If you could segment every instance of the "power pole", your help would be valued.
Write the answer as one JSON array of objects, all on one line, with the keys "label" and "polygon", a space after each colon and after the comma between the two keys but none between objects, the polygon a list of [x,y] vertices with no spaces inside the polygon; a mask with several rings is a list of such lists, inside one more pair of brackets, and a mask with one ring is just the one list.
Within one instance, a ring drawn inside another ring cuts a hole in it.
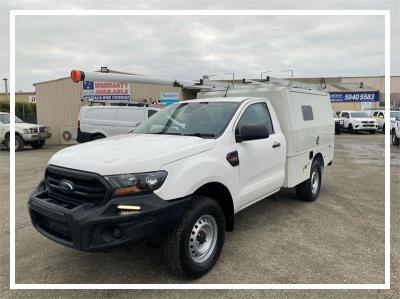
[{"label": "power pole", "polygon": [[4,80],[5,86],[5,90],[6,100],[8,100],[8,87],[7,83],[8,79],[6,77],[2,80]]}]

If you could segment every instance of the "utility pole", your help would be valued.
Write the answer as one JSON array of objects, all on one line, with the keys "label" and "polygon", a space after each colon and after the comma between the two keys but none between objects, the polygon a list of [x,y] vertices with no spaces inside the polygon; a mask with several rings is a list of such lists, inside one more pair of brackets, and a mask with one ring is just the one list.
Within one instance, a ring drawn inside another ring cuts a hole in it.
[{"label": "utility pole", "polygon": [[235,73],[224,73],[227,75],[232,75],[232,83],[234,86],[235,81],[234,77],[235,79],[234,74]]},{"label": "utility pole", "polygon": [[263,78],[263,74],[266,74],[272,72],[269,70],[267,71],[261,72],[261,80]]},{"label": "utility pole", "polygon": [[291,83],[293,83],[293,76],[294,70],[292,69],[286,69],[288,70],[283,70],[283,72],[290,72],[291,74]]},{"label": "utility pole", "polygon": [[7,83],[8,79],[6,77],[2,80],[4,80],[5,86],[5,90],[6,100],[9,100],[8,95],[8,87]]}]

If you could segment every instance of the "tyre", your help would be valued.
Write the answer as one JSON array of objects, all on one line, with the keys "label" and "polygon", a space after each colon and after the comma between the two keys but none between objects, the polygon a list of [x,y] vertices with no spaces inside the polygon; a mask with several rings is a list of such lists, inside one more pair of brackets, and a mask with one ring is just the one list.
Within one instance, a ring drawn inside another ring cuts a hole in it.
[{"label": "tyre", "polygon": [[348,128],[348,132],[351,134],[354,134],[355,133],[352,125],[350,124]]},{"label": "tyre", "polygon": [[219,204],[214,200],[210,198],[202,196],[195,196],[190,207],[186,209],[174,232],[168,235],[165,239],[163,245],[164,253],[169,269],[176,275],[183,278],[197,278],[207,273],[215,264],[220,254],[223,247],[225,232],[225,216]]},{"label": "tyre", "polygon": [[314,159],[311,166],[310,178],[296,186],[296,190],[297,196],[301,200],[310,202],[316,200],[319,194],[321,185],[322,175],[322,169],[323,165],[321,163],[318,159]]},{"label": "tyre", "polygon": [[391,141],[392,145],[399,145],[399,139],[396,135],[395,131],[393,129],[391,136]]},{"label": "tyre", "polygon": [[342,132],[341,128],[339,128],[335,131],[337,135],[340,135]]},{"label": "tyre", "polygon": [[383,134],[385,131],[385,125],[384,123],[382,128]]},{"label": "tyre", "polygon": [[376,134],[376,130],[372,130],[371,132],[370,130],[370,134]]},{"label": "tyre", "polygon": [[101,134],[96,134],[98,135],[93,136],[91,140],[93,140],[91,141],[101,139],[105,138],[105,136]]},{"label": "tyre", "polygon": [[41,140],[34,142],[31,144],[32,148],[37,149],[42,148],[45,144],[45,140]]},{"label": "tyre", "polygon": [[[24,147],[24,143],[22,139],[19,135],[15,135],[15,151],[19,151],[23,149]],[[5,138],[5,145],[8,151],[9,149],[10,151],[10,137],[8,134]]]}]

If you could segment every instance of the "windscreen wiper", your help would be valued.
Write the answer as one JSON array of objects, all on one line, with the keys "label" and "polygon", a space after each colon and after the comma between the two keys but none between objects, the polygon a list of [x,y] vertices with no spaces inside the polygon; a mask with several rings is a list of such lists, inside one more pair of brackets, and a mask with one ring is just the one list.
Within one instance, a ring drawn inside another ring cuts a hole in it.
[{"label": "windscreen wiper", "polygon": [[214,138],[215,136],[215,134],[207,133],[192,133],[190,134],[184,134],[184,136],[192,136],[204,138]]}]

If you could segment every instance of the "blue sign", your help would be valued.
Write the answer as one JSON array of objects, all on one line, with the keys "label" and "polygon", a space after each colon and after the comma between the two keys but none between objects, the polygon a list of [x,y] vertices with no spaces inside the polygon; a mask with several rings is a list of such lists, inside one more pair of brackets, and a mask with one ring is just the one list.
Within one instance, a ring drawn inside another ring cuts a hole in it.
[{"label": "blue sign", "polygon": [[165,105],[169,105],[175,103],[179,101],[179,93],[177,92],[161,92],[160,95],[160,104]]},{"label": "blue sign", "polygon": [[331,102],[379,102],[379,91],[369,91],[367,92],[329,92]]}]

